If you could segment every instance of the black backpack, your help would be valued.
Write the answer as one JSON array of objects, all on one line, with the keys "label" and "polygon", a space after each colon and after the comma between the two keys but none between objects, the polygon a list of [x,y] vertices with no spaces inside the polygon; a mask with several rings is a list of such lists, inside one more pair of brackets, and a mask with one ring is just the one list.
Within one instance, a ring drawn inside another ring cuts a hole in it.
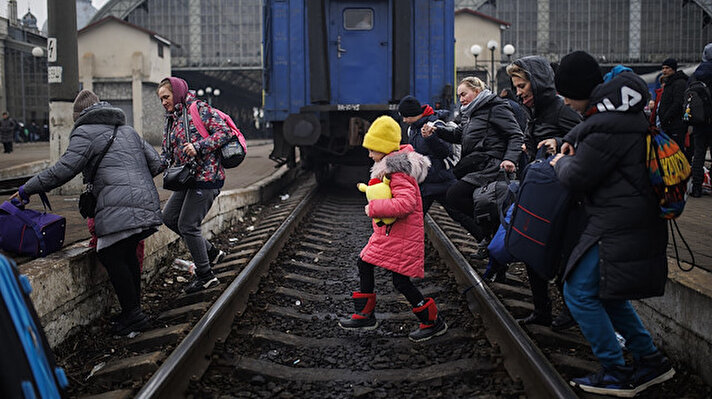
[{"label": "black backpack", "polygon": [[709,89],[704,82],[697,80],[692,80],[685,91],[683,99],[683,121],[688,124],[693,126],[712,125],[712,96]]}]

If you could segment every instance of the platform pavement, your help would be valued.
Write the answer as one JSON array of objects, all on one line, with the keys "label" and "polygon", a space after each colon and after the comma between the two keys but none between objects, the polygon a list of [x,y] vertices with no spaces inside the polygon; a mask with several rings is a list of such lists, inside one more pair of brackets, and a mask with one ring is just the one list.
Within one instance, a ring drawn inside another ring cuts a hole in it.
[{"label": "platform pavement", "polygon": [[[223,190],[228,190],[246,187],[271,175],[275,170],[276,163],[267,158],[272,150],[272,142],[268,140],[249,140],[248,145],[248,155],[241,165],[236,168],[226,170],[226,178]],[[63,216],[67,219],[67,224],[65,236],[65,246],[89,238],[89,233],[85,221],[78,212],[78,195],[63,196],[55,195],[48,196],[54,212]],[[17,166],[28,165],[48,158],[49,146],[48,141],[38,143],[25,143],[15,144],[13,154],[0,154],[0,172],[13,167],[18,176],[30,175]],[[162,178],[160,174],[154,179],[162,205],[170,196],[172,191],[162,190]],[[27,208],[42,210],[42,205],[37,197],[33,196]],[[20,264],[25,259],[14,257]],[[7,198],[0,198],[3,202]]]}]

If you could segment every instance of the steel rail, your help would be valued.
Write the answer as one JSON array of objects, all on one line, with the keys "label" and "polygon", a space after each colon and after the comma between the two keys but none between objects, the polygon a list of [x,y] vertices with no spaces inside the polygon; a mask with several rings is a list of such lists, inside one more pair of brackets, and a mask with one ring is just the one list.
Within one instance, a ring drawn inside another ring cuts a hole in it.
[{"label": "steel rail", "polygon": [[237,314],[243,311],[246,306],[249,295],[257,286],[261,277],[287,241],[290,235],[309,208],[312,200],[316,195],[317,186],[308,193],[264,245],[200,320],[137,394],[135,398],[171,398],[182,397],[191,379],[199,378],[209,365],[211,353],[216,342],[225,339]]},{"label": "steel rail", "polygon": [[504,356],[505,367],[513,378],[521,379],[529,396],[535,398],[579,398],[571,388],[517,323],[501,302],[474,270],[430,215],[426,215],[425,222],[426,233],[443,260],[449,264],[459,283],[467,287],[464,293],[470,307],[474,307],[483,320],[490,340],[498,344]]}]

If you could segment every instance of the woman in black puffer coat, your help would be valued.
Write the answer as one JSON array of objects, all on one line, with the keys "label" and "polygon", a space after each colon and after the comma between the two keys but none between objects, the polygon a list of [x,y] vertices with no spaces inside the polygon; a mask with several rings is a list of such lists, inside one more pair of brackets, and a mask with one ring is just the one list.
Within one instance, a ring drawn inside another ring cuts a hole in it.
[{"label": "woman in black puffer coat", "polygon": [[102,265],[106,268],[122,309],[111,332],[117,335],[125,335],[148,328],[151,323],[140,307],[140,285],[141,279],[139,262],[136,256],[136,248],[139,242],[154,233],[162,223],[159,196],[152,179],[163,170],[160,158],[155,149],[141,138],[133,128],[127,125],[124,111],[99,100],[92,91],[84,90],[78,94],[74,104],[75,122],[67,149],[56,164],[33,177],[14,196],[29,202],[29,195],[49,191],[66,183],[79,173],[83,173],[85,184],[99,156],[116,130],[116,136],[102,160],[93,181],[93,192],[97,200],[95,215],[95,230],[98,237],[97,254]]},{"label": "woman in black puffer coat", "polygon": [[479,241],[490,238],[494,226],[479,226],[474,219],[473,191],[478,188],[496,180],[500,169],[503,169],[510,173],[515,171],[515,165],[522,151],[523,134],[507,101],[492,93],[478,77],[467,77],[460,82],[457,91],[461,104],[461,121],[458,127],[437,127],[423,126],[422,131],[424,136],[434,133],[445,141],[462,145],[461,151],[462,157],[453,170],[457,180],[447,191],[446,198],[447,205],[463,214],[462,219],[458,221]]}]

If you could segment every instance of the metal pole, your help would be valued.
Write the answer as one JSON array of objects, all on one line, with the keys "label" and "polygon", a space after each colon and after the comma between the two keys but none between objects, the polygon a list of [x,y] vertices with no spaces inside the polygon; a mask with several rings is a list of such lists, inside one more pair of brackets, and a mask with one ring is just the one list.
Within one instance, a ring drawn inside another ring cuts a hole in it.
[{"label": "metal pole", "polygon": [[76,1],[48,0],[48,45],[47,52],[48,56],[49,94],[50,101],[73,101],[78,91],[78,58],[76,16]]},{"label": "metal pole", "polygon": [[491,48],[491,71],[490,69],[491,76],[491,86],[490,90],[495,91],[495,69],[494,56],[495,48]]},{"label": "metal pole", "polygon": [[[47,51],[50,110],[50,161],[56,163],[67,148],[73,125],[72,110],[72,103],[78,92],[78,58],[76,16],[76,2],[63,0],[47,0],[48,26]],[[57,190],[64,195],[78,194],[82,188],[81,177],[79,176]]]}]

